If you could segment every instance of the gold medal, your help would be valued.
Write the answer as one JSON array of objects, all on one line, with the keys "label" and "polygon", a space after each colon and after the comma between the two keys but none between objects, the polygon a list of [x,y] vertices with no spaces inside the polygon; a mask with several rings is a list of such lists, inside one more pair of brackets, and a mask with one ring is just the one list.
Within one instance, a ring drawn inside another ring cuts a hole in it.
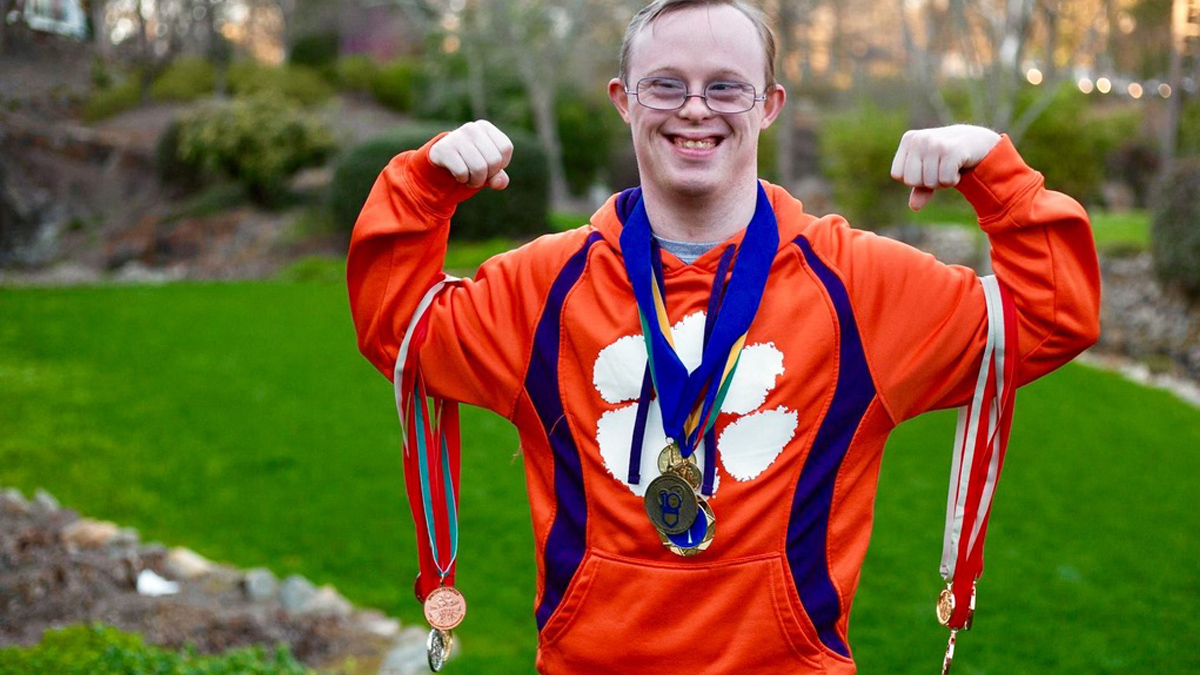
[{"label": "gold medal", "polygon": [[656,478],[648,485],[644,500],[645,509],[652,523],[662,536],[680,534],[688,531],[695,522],[699,508],[698,499],[692,486],[682,478],[674,473],[666,473]]},{"label": "gold medal", "polygon": [[430,670],[436,673],[443,667],[450,654],[453,642],[452,633],[436,628],[432,628],[427,638],[427,659]]},{"label": "gold medal", "polygon": [[951,589],[948,587],[941,591],[937,600],[936,607],[937,618],[940,624],[948,627],[955,608],[955,600]]},{"label": "gold medal", "polygon": [[660,474],[668,473],[671,467],[684,461],[678,444],[672,441],[660,452],[658,459],[658,469]]},{"label": "gold medal", "polygon": [[448,631],[456,627],[463,621],[466,611],[466,602],[464,596],[456,589],[450,586],[439,586],[426,597],[424,604],[424,615],[428,623],[434,628],[444,631]]}]

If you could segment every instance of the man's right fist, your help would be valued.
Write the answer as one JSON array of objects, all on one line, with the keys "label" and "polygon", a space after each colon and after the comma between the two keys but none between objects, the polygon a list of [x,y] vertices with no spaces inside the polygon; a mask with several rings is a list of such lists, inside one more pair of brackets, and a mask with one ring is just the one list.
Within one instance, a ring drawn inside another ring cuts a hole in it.
[{"label": "man's right fist", "polygon": [[464,124],[437,141],[430,150],[429,157],[432,163],[449,171],[458,182],[477,188],[486,185],[496,190],[504,189],[509,183],[509,178],[504,170],[511,160],[513,148],[511,140],[493,124],[484,119]]}]

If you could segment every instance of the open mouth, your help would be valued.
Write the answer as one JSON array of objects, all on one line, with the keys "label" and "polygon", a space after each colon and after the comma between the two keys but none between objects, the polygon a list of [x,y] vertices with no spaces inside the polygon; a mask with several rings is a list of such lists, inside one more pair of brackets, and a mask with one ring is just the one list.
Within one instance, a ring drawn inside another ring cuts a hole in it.
[{"label": "open mouth", "polygon": [[694,138],[689,138],[681,136],[670,136],[669,139],[675,146],[686,150],[699,151],[709,150],[714,148],[719,144],[721,139],[716,137]]}]

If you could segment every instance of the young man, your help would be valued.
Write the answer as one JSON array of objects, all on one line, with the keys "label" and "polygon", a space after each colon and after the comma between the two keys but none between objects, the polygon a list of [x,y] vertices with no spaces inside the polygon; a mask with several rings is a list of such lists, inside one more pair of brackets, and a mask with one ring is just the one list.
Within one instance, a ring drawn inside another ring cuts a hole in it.
[{"label": "young man", "polygon": [[[515,423],[521,436],[538,560],[538,671],[550,675],[589,673],[853,673],[846,625],[869,535],[881,450],[893,426],[928,409],[964,404],[972,389],[988,331],[984,295],[974,274],[882,237],[851,229],[839,216],[813,217],[782,189],[756,180],[757,138],[779,115],[787,96],[773,79],[774,41],[759,11],[740,0],[658,0],[635,17],[626,35],[620,75],[607,91],[632,132],[642,185],[610,199],[584,228],[545,237],[484,263],[475,280],[446,285],[420,314],[417,303],[438,282],[453,208],[483,186],[504,189],[512,144],[487,121],[471,123],[391,161],[374,188],[355,227],[347,276],[362,353],[390,378],[408,326],[420,322],[427,337],[404,357],[422,368],[431,393],[493,410]],[[891,171],[913,190],[911,206],[920,208],[935,189],[955,185],[972,202],[991,241],[995,273],[1016,299],[1020,381],[1029,381],[1062,364],[1096,340],[1099,273],[1086,213],[1073,199],[1044,189],[1040,175],[1024,164],[1008,140],[984,128],[956,126],[905,134]]]}]

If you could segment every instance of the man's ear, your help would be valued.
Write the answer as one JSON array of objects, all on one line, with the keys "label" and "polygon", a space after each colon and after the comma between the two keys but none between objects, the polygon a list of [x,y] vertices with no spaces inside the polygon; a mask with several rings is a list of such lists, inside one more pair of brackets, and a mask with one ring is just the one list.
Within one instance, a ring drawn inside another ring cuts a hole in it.
[{"label": "man's ear", "polygon": [[629,124],[629,95],[626,93],[624,85],[620,78],[612,78],[608,84],[608,94],[610,99],[618,111],[625,123]]},{"label": "man's ear", "polygon": [[764,116],[760,128],[765,129],[771,125],[783,110],[787,98],[786,93],[782,85],[776,84],[767,92],[764,104]]}]

